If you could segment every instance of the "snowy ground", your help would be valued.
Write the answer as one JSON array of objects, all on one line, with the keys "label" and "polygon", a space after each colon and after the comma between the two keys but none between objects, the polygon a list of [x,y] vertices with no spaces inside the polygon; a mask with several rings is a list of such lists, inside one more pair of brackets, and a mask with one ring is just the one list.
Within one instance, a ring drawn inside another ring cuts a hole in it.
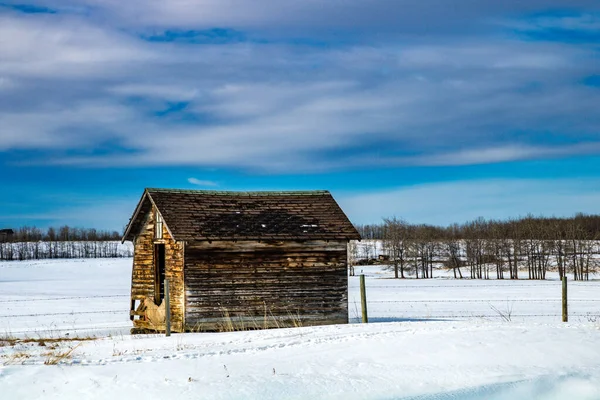
[{"label": "snowy ground", "polygon": [[82,399],[130,398],[143,394],[146,398],[211,399],[399,399],[409,398],[430,399],[543,399],[588,400],[600,398],[600,331],[597,327],[553,324],[477,324],[461,322],[415,322],[321,327],[235,333],[177,335],[170,338],[122,336],[85,343],[74,350],[72,358],[57,366],[42,365],[48,346],[32,345],[26,350],[32,358],[15,360],[26,365],[8,365],[0,369],[0,393],[11,399]]},{"label": "snowy ground", "polygon": [[[476,281],[443,279],[402,281],[389,279],[391,273],[376,267],[365,267],[371,321],[378,323],[248,332],[174,335],[170,337],[128,335],[129,320],[127,315],[131,260],[50,261],[0,264],[0,331],[6,336],[34,337],[113,334],[93,341],[0,342],[0,394],[6,399],[119,399],[142,395],[146,398],[213,399],[469,399],[511,400],[515,399],[574,400],[600,399],[600,320],[595,323],[600,297],[600,282],[570,283],[571,312],[579,315],[566,324],[560,322],[560,283],[556,280],[545,282]],[[350,317],[359,316],[358,277],[350,277]],[[502,319],[492,306],[501,311],[513,303],[511,322]],[[78,312],[122,311],[84,314]],[[53,367],[43,363],[60,362]]]},{"label": "snowy ground", "polygon": [[129,300],[132,259],[118,258],[117,259],[49,260],[14,262],[0,262],[0,334],[37,336],[62,336],[66,334],[104,335],[128,332],[131,326],[129,319]]},{"label": "snowy ground", "polygon": [[[367,278],[366,283],[369,315],[372,322],[387,322],[415,320],[461,320],[470,319],[478,322],[503,320],[502,313],[512,322],[561,322],[562,286],[557,273],[548,273],[548,279],[543,281],[519,280],[487,280],[454,279],[451,272],[435,271],[436,279],[393,279],[393,271],[379,266],[356,267],[356,274],[364,273]],[[600,280],[568,282],[568,290],[570,322],[600,322]],[[360,313],[359,277],[349,277],[349,313],[352,321],[358,321]]]}]

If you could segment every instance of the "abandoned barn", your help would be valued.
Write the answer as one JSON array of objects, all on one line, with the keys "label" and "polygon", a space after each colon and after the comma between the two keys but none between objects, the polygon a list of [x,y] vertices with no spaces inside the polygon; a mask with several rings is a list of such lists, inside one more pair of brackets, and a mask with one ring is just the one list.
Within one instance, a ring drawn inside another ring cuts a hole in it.
[{"label": "abandoned barn", "polygon": [[165,325],[164,280],[168,279],[172,331],[203,331],[264,328],[348,323],[347,286],[347,244],[349,240],[359,240],[360,236],[328,191],[261,192],[238,192],[146,189],[143,194],[128,225],[123,239],[134,242],[134,253],[131,294],[131,317],[135,329],[163,330]]}]

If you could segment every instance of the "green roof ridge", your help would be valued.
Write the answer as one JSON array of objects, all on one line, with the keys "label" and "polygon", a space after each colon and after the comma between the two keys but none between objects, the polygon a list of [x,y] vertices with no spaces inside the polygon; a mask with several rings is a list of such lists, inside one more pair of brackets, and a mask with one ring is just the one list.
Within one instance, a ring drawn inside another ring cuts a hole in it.
[{"label": "green roof ridge", "polygon": [[330,192],[326,190],[307,190],[285,191],[231,191],[209,190],[179,189],[159,188],[146,188],[145,190],[148,192],[177,193],[188,194],[223,195],[238,196],[258,196],[281,195],[317,195],[330,194]]}]

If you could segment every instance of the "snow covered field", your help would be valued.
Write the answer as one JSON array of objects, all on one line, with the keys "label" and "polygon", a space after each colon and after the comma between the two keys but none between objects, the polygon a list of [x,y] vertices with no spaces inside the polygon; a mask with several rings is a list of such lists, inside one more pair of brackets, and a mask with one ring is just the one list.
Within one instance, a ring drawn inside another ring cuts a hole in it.
[{"label": "snow covered field", "polygon": [[86,335],[90,334],[103,336],[112,333],[127,333],[131,326],[129,318],[129,301],[132,259],[118,258],[116,259],[88,259],[0,262],[0,334],[39,336],[43,337],[70,334]]},{"label": "snow covered field", "polygon": [[[395,280],[379,267],[361,267],[367,278],[370,324],[363,324],[247,332],[174,335],[170,337],[128,335],[130,259],[99,259],[0,263],[0,336],[41,337],[106,336],[94,341],[0,343],[0,394],[6,399],[87,399],[126,398],[142,395],[146,398],[215,399],[493,399],[600,400],[600,318],[600,282],[569,282],[571,323],[560,323],[560,284],[556,279],[544,282],[479,281],[446,279],[420,280]],[[360,315],[358,277],[350,277],[349,310],[353,320]],[[498,315],[511,309],[510,322]],[[58,360],[57,366],[43,365]]]},{"label": "snow covered field", "polygon": [[[519,280],[489,280],[453,279],[449,271],[435,271],[436,279],[393,279],[393,272],[379,266],[356,266],[356,274],[364,273],[367,278],[366,282],[369,316],[371,322],[386,322],[416,320],[462,320],[469,319],[477,322],[502,320],[509,319],[514,322],[561,322],[562,287],[557,273],[550,272],[547,279],[543,281]],[[590,281],[568,281],[568,290],[570,322],[600,322],[600,280]],[[360,304],[359,277],[349,277],[349,312],[351,321],[358,321],[360,316]]]},{"label": "snow covered field", "polygon": [[[600,398],[600,330],[590,326],[502,324],[476,324],[460,322],[419,322],[340,326],[215,334],[189,334],[170,337],[117,337],[85,343],[74,351],[73,358],[58,366],[39,365],[45,357],[39,356],[24,360],[27,365],[8,365],[0,370],[0,393],[8,399],[89,399],[162,398],[195,399],[382,399],[554,399],[577,400]],[[35,346],[33,351],[41,354],[47,348]]]}]

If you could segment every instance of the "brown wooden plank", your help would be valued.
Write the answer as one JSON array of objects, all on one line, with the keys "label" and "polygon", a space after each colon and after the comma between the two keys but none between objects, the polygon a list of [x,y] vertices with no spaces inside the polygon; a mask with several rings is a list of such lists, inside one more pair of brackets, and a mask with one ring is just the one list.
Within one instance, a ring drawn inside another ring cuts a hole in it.
[{"label": "brown wooden plank", "polygon": [[226,324],[228,318],[236,318],[251,324],[262,323],[265,317],[279,319],[289,318],[290,314],[297,316],[307,324],[346,323],[348,319],[347,300],[346,243],[321,241],[299,242],[238,242],[195,243],[186,247],[185,262],[186,310],[185,314],[186,328],[198,325],[216,326]]}]

